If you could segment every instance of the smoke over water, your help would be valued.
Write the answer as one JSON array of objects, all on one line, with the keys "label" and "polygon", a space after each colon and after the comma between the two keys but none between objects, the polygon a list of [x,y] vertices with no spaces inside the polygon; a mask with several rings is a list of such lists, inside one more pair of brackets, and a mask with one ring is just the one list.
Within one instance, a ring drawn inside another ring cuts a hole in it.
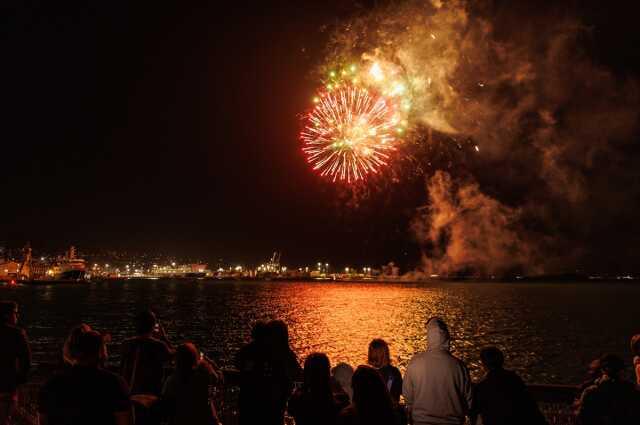
[{"label": "smoke over water", "polygon": [[[523,273],[528,274],[581,270],[594,271],[625,268],[636,260],[630,248],[640,242],[635,216],[639,209],[637,128],[638,92],[635,80],[621,77],[589,58],[588,49],[592,34],[575,16],[550,10],[522,9],[506,1],[501,8],[492,2],[424,1],[389,2],[339,28],[332,40],[327,68],[338,61],[357,60],[366,64],[378,63],[382,69],[399,69],[411,92],[411,130],[405,150],[417,149],[438,139],[455,146],[458,140],[472,140],[478,151],[463,170],[435,166],[425,176],[428,199],[413,219],[412,230],[423,248],[422,272],[438,274],[474,273],[483,274]],[[427,128],[434,132],[434,138],[426,137]]]}]

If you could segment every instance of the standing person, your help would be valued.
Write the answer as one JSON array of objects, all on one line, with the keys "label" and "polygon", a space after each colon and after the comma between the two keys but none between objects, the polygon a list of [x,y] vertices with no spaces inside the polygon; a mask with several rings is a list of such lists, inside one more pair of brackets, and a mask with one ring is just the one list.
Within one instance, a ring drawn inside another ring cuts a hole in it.
[{"label": "standing person", "polygon": [[7,301],[0,301],[0,346],[0,383],[0,425],[7,425],[17,403],[17,390],[19,385],[25,383],[31,364],[31,355],[29,345],[25,331],[17,326],[18,318],[18,306],[15,302]]},{"label": "standing person", "polygon": [[163,329],[158,323],[155,315],[152,311],[148,310],[138,314],[135,320],[136,336],[126,340],[123,344],[123,350],[121,364],[121,373],[129,385],[133,394],[147,394],[160,396],[162,390],[164,367],[173,357],[174,351]]},{"label": "standing person", "polygon": [[480,355],[482,364],[487,373],[483,380],[476,386],[471,414],[471,423],[475,424],[478,416],[482,416],[482,425],[510,425],[514,424],[531,425],[547,425],[546,420],[529,394],[524,383],[515,372],[503,369],[504,355],[497,347],[487,347],[482,350]]},{"label": "standing person", "polygon": [[72,366],[49,380],[41,389],[38,408],[40,425],[129,425],[133,424],[128,388],[122,377],[101,368],[100,363],[104,344],[102,335],[95,331],[87,331],[77,336],[75,363]]},{"label": "standing person", "polygon": [[368,352],[368,364],[377,369],[381,374],[393,401],[396,406],[399,404],[400,396],[402,393],[402,377],[400,371],[395,366],[391,365],[390,352],[388,344],[382,339],[373,339],[369,345]]},{"label": "standing person", "polygon": [[352,378],[353,394],[353,402],[341,412],[338,419],[338,425],[399,425],[399,419],[394,409],[393,404],[387,388],[379,372],[375,369],[369,366],[361,365],[356,370]]},{"label": "standing person", "polygon": [[269,357],[268,361],[271,372],[271,376],[268,384],[269,389],[267,394],[266,419],[265,424],[282,425],[284,421],[284,414],[287,402],[293,391],[294,382],[302,380],[303,372],[299,364],[297,357],[289,345],[289,339],[288,328],[285,322],[281,320],[273,320],[267,324],[269,344]]},{"label": "standing person", "polygon": [[262,402],[263,394],[267,389],[266,383],[271,375],[267,354],[268,350],[268,333],[267,324],[262,321],[258,321],[253,326],[251,332],[251,341],[240,349],[236,355],[235,360],[235,365],[240,374],[239,411],[239,421],[240,425],[252,425],[260,422],[262,417],[262,412],[259,411],[259,407]]},{"label": "standing person", "polygon": [[463,425],[472,403],[472,391],[471,380],[467,369],[463,362],[455,357],[450,352],[450,336],[448,328],[443,319],[433,317],[428,320],[426,327],[428,347],[426,351],[415,355],[408,364],[403,383],[403,393],[413,425]]},{"label": "standing person", "polygon": [[640,334],[635,334],[631,339],[631,349],[633,356],[633,363],[635,374],[636,384],[640,391]]},{"label": "standing person", "polygon": [[221,379],[220,372],[209,362],[203,358],[193,343],[188,342],[177,347],[175,356],[176,366],[175,372],[168,378],[164,386],[162,400],[164,406],[169,415],[171,425],[180,425],[184,424],[195,425],[218,425],[219,422],[215,408],[209,397],[209,386],[217,384]]},{"label": "standing person", "polygon": [[576,414],[579,425],[627,425],[640,423],[640,393],[635,388],[634,384],[625,380],[623,376],[624,368],[623,360],[614,354],[607,354],[601,357],[600,361],[602,376],[596,380],[594,384],[584,390],[579,400]]},{"label": "standing person", "polygon": [[294,417],[296,425],[335,425],[339,411],[348,405],[347,395],[343,393],[341,398],[335,397],[331,387],[330,362],[325,353],[312,353],[306,359],[304,365],[304,381],[301,389],[296,390],[289,400],[288,407],[289,414]]},{"label": "standing person", "polygon": [[240,349],[236,356],[236,366],[240,373],[239,420],[241,425],[282,425],[284,421],[284,415],[286,404],[292,392],[294,381],[299,379],[303,374],[295,355],[289,346],[287,325],[281,321],[277,320],[266,323],[257,321],[252,330],[252,341]]}]

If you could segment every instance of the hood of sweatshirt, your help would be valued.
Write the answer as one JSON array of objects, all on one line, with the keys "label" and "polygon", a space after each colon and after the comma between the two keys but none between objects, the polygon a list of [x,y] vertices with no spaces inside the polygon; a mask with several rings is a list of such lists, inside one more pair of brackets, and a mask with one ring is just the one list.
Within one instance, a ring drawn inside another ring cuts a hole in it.
[{"label": "hood of sweatshirt", "polygon": [[427,337],[427,350],[430,351],[438,350],[443,351],[449,351],[450,347],[450,335],[446,323],[441,319],[437,317],[433,317],[428,320],[426,327]]}]

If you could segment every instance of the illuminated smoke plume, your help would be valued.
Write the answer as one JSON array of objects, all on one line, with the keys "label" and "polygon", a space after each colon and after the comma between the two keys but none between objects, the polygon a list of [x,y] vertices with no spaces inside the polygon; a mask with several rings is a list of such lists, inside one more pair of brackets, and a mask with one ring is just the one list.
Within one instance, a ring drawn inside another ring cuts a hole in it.
[{"label": "illuminated smoke plume", "polygon": [[333,39],[326,67],[347,59],[401,69],[412,93],[411,121],[414,147],[432,142],[424,133],[429,128],[441,139],[470,139],[479,148],[474,161],[461,172],[427,172],[428,202],[413,221],[416,238],[424,247],[423,270],[430,273],[503,273],[516,270],[525,273],[566,271],[585,266],[597,271],[600,262],[616,267],[634,262],[631,250],[618,244],[623,235],[628,247],[640,242],[635,216],[640,208],[637,163],[639,150],[633,146],[637,136],[638,91],[635,81],[623,78],[591,60],[587,47],[593,36],[571,13],[519,8],[512,2],[421,1],[387,2],[337,30]]},{"label": "illuminated smoke plume", "polygon": [[522,229],[518,229],[521,214],[519,210],[506,206],[482,193],[476,183],[455,184],[447,172],[438,171],[428,180],[429,206],[414,220],[413,227],[416,235],[426,248],[423,258],[423,271],[429,274],[443,274],[448,275],[467,272],[472,272],[476,274],[490,275],[520,272],[519,265],[536,263],[529,245],[522,239]]}]

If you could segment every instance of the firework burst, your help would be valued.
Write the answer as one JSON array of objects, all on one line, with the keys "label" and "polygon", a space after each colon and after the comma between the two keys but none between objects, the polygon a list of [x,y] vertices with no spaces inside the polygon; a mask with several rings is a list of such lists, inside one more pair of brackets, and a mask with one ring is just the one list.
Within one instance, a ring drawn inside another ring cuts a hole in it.
[{"label": "firework burst", "polygon": [[395,101],[354,83],[329,84],[326,92],[314,99],[316,106],[306,117],[306,125],[300,136],[304,145],[303,149],[309,163],[323,176],[331,178],[334,182],[338,180],[350,183],[365,179],[370,173],[376,173],[388,164],[404,130],[403,122],[398,106]]}]

